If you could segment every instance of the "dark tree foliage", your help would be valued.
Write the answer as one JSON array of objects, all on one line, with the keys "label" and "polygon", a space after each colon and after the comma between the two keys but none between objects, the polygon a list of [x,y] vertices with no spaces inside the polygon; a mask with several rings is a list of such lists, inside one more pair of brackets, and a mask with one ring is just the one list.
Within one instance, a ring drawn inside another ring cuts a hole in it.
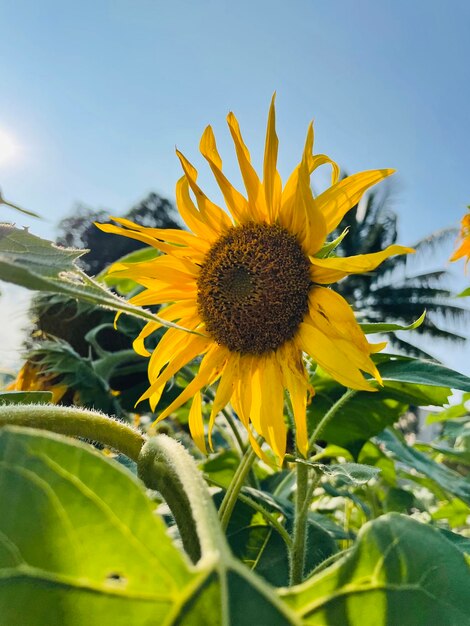
[{"label": "dark tree foliage", "polygon": [[[415,320],[426,310],[427,314],[424,323],[416,330],[406,335],[406,340],[392,333],[387,337],[392,347],[410,356],[432,358],[431,354],[414,344],[413,339],[418,333],[430,343],[437,338],[455,343],[465,341],[465,337],[456,332],[456,322],[468,319],[469,311],[456,305],[451,292],[445,287],[450,281],[449,273],[443,270],[409,273],[407,256],[403,255],[392,258],[382,263],[374,272],[349,276],[333,286],[352,306],[361,322],[391,322],[408,324]],[[348,227],[348,233],[336,250],[339,257],[378,252],[397,242],[397,230],[398,216],[390,207],[390,186],[382,190],[369,193],[362,202],[347,213],[332,236],[337,237]],[[450,233],[443,230],[414,244],[418,256],[426,250],[438,246]]]},{"label": "dark tree foliage", "polygon": [[[90,251],[80,259],[82,268],[91,275],[96,275],[110,264],[125,255],[137,249],[145,246],[145,244],[129,238],[104,233],[95,226],[93,222],[109,222],[109,211],[92,209],[85,206],[79,205],[70,216],[63,219],[58,225],[59,231],[57,243],[66,247],[85,248]],[[168,200],[152,192],[143,200],[129,211],[123,217],[144,226],[159,228],[181,228],[181,223],[174,205]]]}]

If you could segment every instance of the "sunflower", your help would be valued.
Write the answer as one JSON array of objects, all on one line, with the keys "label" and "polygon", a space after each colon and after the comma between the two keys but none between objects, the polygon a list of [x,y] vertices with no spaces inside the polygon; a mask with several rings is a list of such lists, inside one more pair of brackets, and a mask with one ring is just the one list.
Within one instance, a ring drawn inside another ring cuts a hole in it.
[{"label": "sunflower", "polygon": [[67,390],[67,386],[59,383],[55,374],[48,374],[43,371],[40,365],[27,359],[18,373],[17,378],[8,385],[7,390],[10,391],[50,391],[52,394],[51,402],[56,405],[61,401]]},{"label": "sunflower", "polygon": [[449,261],[455,261],[463,257],[466,257],[465,268],[470,260],[470,212],[469,214],[464,215],[461,221],[460,237],[460,245],[451,257]]},{"label": "sunflower", "polygon": [[[386,344],[370,345],[360,328],[348,303],[338,294],[325,286],[353,273],[369,272],[390,256],[414,251],[395,244],[377,253],[340,258],[329,255],[334,246],[326,239],[366,190],[394,172],[389,169],[367,171],[339,180],[339,167],[326,155],[313,155],[313,125],[309,126],[302,159],[283,187],[277,168],[278,140],[275,128],[274,97],[268,115],[262,182],[253,167],[236,118],[231,112],[227,118],[247,196],[236,190],[224,175],[212,128],[206,127],[199,146],[222,192],[228,212],[213,203],[198,186],[196,168],[177,150],[184,174],[175,187],[178,208],[190,231],[150,228],[119,218],[111,218],[116,224],[97,224],[103,231],[137,239],[162,251],[162,256],[147,262],[113,264],[110,273],[135,280],[145,289],[131,300],[138,306],[165,304],[158,315],[194,332],[188,333],[170,327],[151,355],[145,347],[145,339],[160,326],[150,321],[133,343],[137,353],[150,357],[148,371],[150,386],[141,399],[148,399],[154,411],[169,378],[200,354],[202,358],[197,374],[175,401],[157,416],[159,422],[192,398],[188,424],[196,444],[204,453],[206,449],[200,390],[219,380],[209,420],[209,443],[215,417],[230,402],[247,430],[251,445],[262,456],[256,435],[261,435],[280,461],[285,455],[287,429],[283,410],[287,394],[295,423],[296,446],[302,455],[309,453],[305,406],[313,391],[309,383],[305,365],[306,354],[341,384],[359,390],[375,391],[363,372],[381,382],[380,375],[369,355]],[[311,173],[323,163],[332,166],[332,186],[314,199],[310,184]]]}]

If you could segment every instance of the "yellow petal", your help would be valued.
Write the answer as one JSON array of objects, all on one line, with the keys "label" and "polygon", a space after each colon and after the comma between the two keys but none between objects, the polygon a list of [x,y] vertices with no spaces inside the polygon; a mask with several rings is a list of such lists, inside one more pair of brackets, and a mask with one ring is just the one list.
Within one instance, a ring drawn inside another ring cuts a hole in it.
[{"label": "yellow petal", "polygon": [[182,246],[187,246],[206,251],[209,247],[209,245],[205,239],[200,238],[189,232],[179,229],[161,228],[147,227],[133,222],[125,218],[115,217],[111,217],[112,220],[129,229],[134,231],[143,233],[161,241],[171,243]]},{"label": "yellow petal", "polygon": [[208,431],[209,443],[211,450],[213,450],[212,435],[212,431],[216,418],[219,413],[229,402],[233,394],[234,389],[234,385],[238,375],[239,358],[239,354],[235,353],[230,355],[228,359],[218,385],[216,394],[213,402]]},{"label": "yellow petal", "polygon": [[176,258],[169,255],[165,255],[149,261],[145,261],[134,263],[125,263],[117,262],[110,266],[107,273],[120,277],[131,278],[137,282],[143,279],[156,279],[165,283],[191,282],[196,280],[200,270],[200,267],[186,259]]},{"label": "yellow petal", "polygon": [[271,102],[268,118],[264,158],[263,177],[263,182],[268,218],[271,223],[275,221],[279,212],[282,187],[281,179],[277,170],[278,139],[275,128],[275,93]]},{"label": "yellow petal", "polygon": [[370,385],[363,377],[359,369],[348,360],[347,356],[334,341],[324,334],[317,328],[310,324],[303,322],[300,326],[297,340],[302,350],[308,354],[328,373],[336,380],[343,385],[354,389],[370,391],[375,391],[375,388]]},{"label": "yellow petal", "polygon": [[334,344],[347,358],[350,363],[357,368],[374,376],[378,382],[382,383],[380,375],[375,365],[370,358],[371,347],[356,320],[352,309],[343,297],[330,289],[322,287],[312,288],[309,298],[309,317],[307,321],[320,330],[322,334],[328,337]]},{"label": "yellow petal", "polygon": [[222,373],[226,361],[228,356],[228,350],[217,345],[212,345],[204,357],[202,361],[197,375],[186,387],[183,391],[159,416],[155,423],[159,422],[185,403],[196,393],[204,387],[214,383]]},{"label": "yellow petal", "polygon": [[312,264],[311,272],[312,282],[320,284],[329,284],[337,281],[350,274],[354,274],[368,272],[373,270],[389,257],[399,254],[404,254],[415,253],[414,249],[398,245],[391,245],[384,250],[375,253],[359,255],[348,257],[330,257],[322,259],[311,257],[310,260]]},{"label": "yellow petal", "polygon": [[142,292],[136,296],[132,298],[134,304],[141,306],[156,304],[162,304],[182,300],[190,300],[194,301],[197,297],[197,288],[195,282],[188,281],[184,282],[182,281],[176,284],[170,284],[157,280],[140,278],[138,282],[144,287],[146,287],[146,291]]},{"label": "yellow petal", "polygon": [[[149,379],[152,383],[156,381],[161,371],[165,365],[192,346],[191,350],[191,354],[197,354],[196,350],[205,346],[210,340],[195,334],[185,333],[178,329],[172,328],[168,328],[158,343],[150,358],[148,369],[148,375]],[[181,325],[186,324],[185,328],[193,329],[199,321],[199,317],[197,316],[186,318],[180,318]]]},{"label": "yellow petal", "polygon": [[197,184],[197,171],[187,159],[177,149],[177,155],[181,163],[191,189],[196,199],[200,214],[205,222],[208,224],[213,231],[220,234],[232,225],[230,218],[223,210],[212,202],[203,192]]},{"label": "yellow petal", "polygon": [[202,416],[202,406],[201,393],[197,391],[193,399],[190,410],[188,419],[188,423],[191,435],[196,445],[202,453],[207,454],[207,451],[204,434],[204,426]]},{"label": "yellow petal", "polygon": [[247,193],[251,213],[256,221],[263,221],[267,219],[265,200],[262,191],[261,183],[257,174],[251,163],[251,159],[250,154],[243,140],[237,120],[233,113],[229,113],[227,120],[234,144],[240,169]]},{"label": "yellow petal", "polygon": [[279,350],[277,355],[283,376],[283,383],[289,394],[293,411],[295,426],[296,443],[300,454],[306,457],[308,453],[309,444],[308,439],[306,409],[308,394],[313,395],[313,390],[308,383],[307,376],[303,362],[302,353],[294,343],[288,342]]},{"label": "yellow petal", "polygon": [[314,254],[323,246],[327,233],[325,218],[317,206],[310,187],[310,174],[308,164],[312,155],[313,145],[313,127],[310,123],[308,130],[302,160],[290,176],[282,193],[281,206],[279,217],[280,224],[296,235],[308,256]]},{"label": "yellow petal", "polygon": [[219,236],[219,231],[208,224],[194,204],[189,193],[189,185],[187,177],[183,176],[177,181],[176,188],[176,200],[179,212],[187,226],[200,238],[211,242]]},{"label": "yellow petal", "polygon": [[285,455],[287,431],[283,413],[284,405],[284,393],[279,367],[276,361],[275,353],[253,360],[252,391],[252,399],[250,416],[255,428],[265,439],[281,463]]},{"label": "yellow petal", "polygon": [[161,325],[157,322],[148,322],[143,328],[139,334],[134,340],[132,345],[135,352],[141,356],[148,357],[152,354],[145,348],[145,339],[155,332]]},{"label": "yellow petal", "polygon": [[[167,358],[168,365],[159,375],[154,378],[149,376],[151,384],[145,393],[139,398],[138,403],[148,398],[151,407],[153,411],[157,405],[163,392],[165,384],[183,367],[191,361],[197,356],[206,352],[211,344],[210,340],[206,340],[196,335],[186,335],[191,337],[190,341],[185,341],[180,343],[177,348],[177,352]],[[153,367],[154,371],[158,373],[158,364],[154,363]],[[161,362],[166,360],[161,354]]]},{"label": "yellow petal", "polygon": [[318,208],[324,215],[329,233],[333,231],[341,221],[345,214],[357,204],[366,190],[385,178],[394,173],[394,169],[384,169],[380,170],[373,170],[357,173],[347,177],[326,190],[316,198],[316,204]]},{"label": "yellow petal", "polygon": [[155,239],[155,238],[148,235],[143,232],[139,232],[131,230],[127,230],[115,225],[107,223],[103,224],[95,222],[95,226],[99,228],[101,231],[112,234],[116,234],[140,241],[165,253],[171,253],[174,246],[165,243]]},{"label": "yellow petal", "polygon": [[[189,318],[197,316],[197,310],[193,302],[183,301],[181,302],[177,302],[158,312],[159,317],[168,321],[174,321],[179,320],[184,317]],[[158,322],[148,322],[143,328],[137,337],[133,340],[133,349],[140,355],[146,357],[150,356],[151,353],[145,348],[145,339],[162,327],[162,324]],[[128,301],[131,302],[133,298]]]},{"label": "yellow petal", "polygon": [[222,161],[217,150],[215,138],[211,127],[209,125],[205,130],[201,139],[200,146],[200,150],[202,154],[208,162],[220,188],[227,206],[235,222],[240,224],[254,218],[250,213],[247,200],[231,184],[222,172]]},{"label": "yellow petal", "polygon": [[252,394],[252,377],[251,373],[253,357],[249,355],[240,356],[239,373],[238,380],[235,381],[234,394],[232,397],[232,404],[237,414],[245,428],[249,438],[250,445],[253,449],[259,458],[269,465],[273,465],[264,452],[253,434],[250,422],[250,417]]},{"label": "yellow petal", "polygon": [[331,184],[334,185],[336,184],[339,178],[340,173],[340,169],[336,162],[326,155],[320,154],[315,156],[310,154],[308,165],[310,174],[312,174],[314,170],[324,164],[331,165],[332,169],[331,180]]}]

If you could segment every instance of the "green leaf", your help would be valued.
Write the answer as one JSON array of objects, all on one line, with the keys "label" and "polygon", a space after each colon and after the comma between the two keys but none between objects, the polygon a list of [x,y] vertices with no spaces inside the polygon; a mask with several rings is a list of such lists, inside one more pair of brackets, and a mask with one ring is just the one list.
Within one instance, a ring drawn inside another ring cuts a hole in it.
[{"label": "green leaf", "polygon": [[470,450],[465,448],[455,447],[451,447],[432,443],[426,444],[417,443],[415,445],[416,449],[424,452],[428,452],[432,455],[433,451],[442,455],[449,461],[466,465],[470,465]]},{"label": "green leaf", "polygon": [[9,427],[0,430],[0,501],[3,505],[0,520],[0,620],[2,624],[41,626],[47,624],[127,626],[131,624],[164,624],[168,626],[190,626],[223,625],[252,626],[254,617],[258,626],[301,626],[294,612],[284,605],[268,586],[228,553],[215,551],[209,554],[194,569],[172,543],[143,486],[128,470],[108,459],[87,445],[61,436],[34,430]]},{"label": "green leaf", "polygon": [[446,520],[450,528],[461,527],[466,526],[467,522],[470,517],[470,507],[458,498],[453,498],[453,499],[440,505],[437,510],[433,511],[432,516],[432,520]]},{"label": "green leaf", "polygon": [[466,297],[470,296],[470,287],[467,288],[459,294],[458,293],[458,297]]},{"label": "green leaf", "polygon": [[361,485],[365,484],[370,480],[378,476],[381,470],[377,467],[351,462],[347,462],[339,464],[332,464],[326,465],[313,461],[300,458],[294,458],[292,462],[300,463],[315,468],[321,472],[327,477],[334,478],[337,485],[351,485],[349,484]]},{"label": "green leaf", "polygon": [[315,256],[318,258],[324,258],[329,256],[341,243],[349,231],[349,226],[342,231],[342,233],[336,238],[330,242],[325,244]]},{"label": "green leaf", "polygon": [[383,451],[376,445],[369,440],[363,447],[360,453],[358,460],[361,463],[374,466],[381,470],[381,480],[385,482],[392,487],[395,487],[397,481],[395,465],[394,461],[385,455]]},{"label": "green leaf", "polygon": [[213,480],[218,484],[226,488],[228,487],[240,462],[240,457],[234,451],[224,451],[216,455],[210,457],[205,460],[201,467],[202,470],[209,480]]},{"label": "green leaf", "polygon": [[356,544],[343,558],[295,589],[283,591],[281,595],[299,615],[306,626],[431,626],[468,626],[470,622],[470,570],[462,553],[436,530],[407,517],[392,513],[366,524],[360,531]]},{"label": "green leaf", "polygon": [[153,506],[136,479],[121,467],[110,462],[89,447],[53,434],[45,435],[33,430],[9,428],[0,431],[0,500],[3,506],[0,521],[0,608],[3,623],[36,626],[47,624],[75,624],[98,623],[128,624],[153,620],[161,624],[181,594],[181,590],[195,579],[167,536],[162,522],[154,515]]},{"label": "green leaf", "polygon": [[[422,365],[421,361],[388,355],[380,355],[378,366],[383,378],[383,387],[379,387],[376,393],[358,392],[348,398],[341,409],[327,425],[322,432],[321,438],[330,444],[341,446],[347,449],[356,456],[366,441],[379,433],[385,428],[394,424],[405,411],[409,405],[422,406],[432,405],[439,406],[446,404],[451,393],[450,385],[445,387],[446,380],[438,384],[438,378],[442,366],[437,366],[437,372],[433,369],[434,377],[426,378],[428,362]],[[344,388],[324,373],[317,371],[312,382],[316,391],[315,400],[308,407],[309,428],[311,432],[319,421],[344,392]],[[470,380],[461,374],[455,373],[461,383]],[[443,367],[444,375],[451,371]]]},{"label": "green leaf", "polygon": [[381,333],[399,331],[406,331],[413,330],[419,327],[424,321],[426,314],[426,310],[416,321],[409,325],[402,325],[394,323],[365,323],[359,324],[364,333],[367,334]]},{"label": "green leaf", "polygon": [[390,452],[395,459],[403,463],[414,470],[420,472],[437,483],[444,490],[459,497],[466,503],[470,503],[470,482],[467,481],[458,474],[445,466],[435,462],[426,455],[409,446],[394,433],[389,429],[382,433],[377,437],[378,441]]},{"label": "green leaf", "polygon": [[407,514],[414,508],[418,508],[416,498],[412,491],[399,488],[391,488],[387,490],[384,501],[384,511],[389,512],[394,511]]},{"label": "green leaf", "polygon": [[448,530],[446,529],[440,529],[440,531],[446,539],[447,539],[456,547],[462,552],[467,555],[470,555],[470,538]]},{"label": "green leaf", "polygon": [[[268,525],[260,513],[255,513],[245,502],[237,501],[227,531],[227,538],[232,551],[242,562],[272,585],[279,586],[286,586],[289,581],[289,554],[285,541],[277,530]],[[312,519],[308,519],[307,540],[306,571],[310,571],[338,551],[335,541],[329,532],[322,526]],[[291,533],[293,522],[293,508],[286,507],[286,528]],[[252,497],[255,490],[250,490]]]},{"label": "green leaf", "polygon": [[[351,397],[342,408],[327,425],[322,433],[321,438],[329,443],[346,448],[355,456],[358,454],[365,442],[388,426],[396,422],[406,408],[408,404],[384,397],[386,391],[380,391],[376,393],[360,392]],[[342,387],[336,386],[328,391],[317,391],[315,399],[308,408],[309,429],[313,431],[313,428],[343,391]]]},{"label": "green leaf", "polygon": [[464,391],[470,391],[470,378],[460,373],[434,362],[393,355],[388,355],[382,354],[375,357],[380,373],[384,380],[400,381],[410,383],[415,383],[427,386],[447,387]]},{"label": "green leaf", "polygon": [[331,476],[338,480],[343,484],[363,485],[379,475],[381,471],[380,468],[358,463],[353,463],[347,462],[347,463],[327,465],[321,467],[326,476]]},{"label": "green leaf", "polygon": [[462,401],[460,404],[453,405],[443,410],[438,413],[433,413],[428,415],[426,420],[426,424],[430,424],[438,422],[446,421],[452,419],[459,418],[465,416],[469,414],[469,409],[465,407],[466,402],[470,400],[470,393],[466,392],[468,393],[463,394]]},{"label": "green leaf", "polygon": [[9,391],[5,392],[0,392],[0,404],[29,404],[48,403],[52,400],[53,394],[49,391]]},{"label": "green leaf", "polygon": [[113,293],[100,283],[86,275],[76,264],[77,259],[84,254],[86,250],[62,248],[48,241],[33,235],[26,230],[20,230],[9,224],[0,224],[0,279],[33,290],[64,295],[99,306],[138,317],[147,321],[157,321],[167,327],[181,327],[160,318],[149,311],[131,304]]}]

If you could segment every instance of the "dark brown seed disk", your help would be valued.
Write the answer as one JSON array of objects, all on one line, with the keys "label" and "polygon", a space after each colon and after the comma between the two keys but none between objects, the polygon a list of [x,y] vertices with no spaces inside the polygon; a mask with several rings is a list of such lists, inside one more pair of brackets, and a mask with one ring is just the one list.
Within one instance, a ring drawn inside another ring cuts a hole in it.
[{"label": "dark brown seed disk", "polygon": [[308,296],[311,285],[309,270],[310,264],[295,236],[280,226],[252,222],[230,228],[210,249],[203,263],[198,280],[198,308],[207,330],[218,343],[235,352],[259,355],[276,349],[293,337],[308,309]]}]

